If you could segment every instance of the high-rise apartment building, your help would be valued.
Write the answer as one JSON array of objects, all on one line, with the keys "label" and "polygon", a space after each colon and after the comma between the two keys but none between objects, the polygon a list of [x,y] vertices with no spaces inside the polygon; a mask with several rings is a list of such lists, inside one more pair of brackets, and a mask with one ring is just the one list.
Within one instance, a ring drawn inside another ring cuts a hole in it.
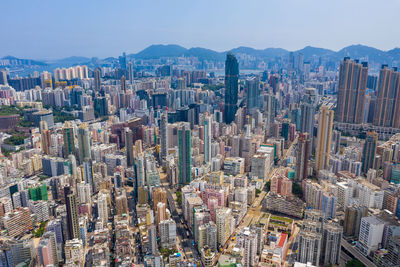
[{"label": "high-rise apartment building", "polygon": [[74,130],[73,128],[68,121],[66,123],[65,121],[65,126],[63,127],[63,131],[64,149],[64,157],[68,157],[68,155],[73,154],[75,154],[75,145]]},{"label": "high-rise apartment building", "polygon": [[47,129],[43,129],[41,132],[41,138],[42,152],[47,155],[51,154],[50,153],[51,139],[50,134],[50,130]]},{"label": "high-rise apartment building", "polygon": [[87,127],[86,123],[82,123],[79,128],[78,131],[78,135],[79,155],[79,161],[82,162],[87,158],[87,159],[91,159],[90,137],[89,131]]},{"label": "high-rise apartment building", "polygon": [[297,155],[296,160],[296,181],[301,181],[307,178],[308,176],[308,165],[310,150],[310,142],[309,135],[306,133],[300,133],[299,135],[297,148],[296,155]]},{"label": "high-rise apartment building", "polygon": [[133,143],[133,133],[131,129],[127,128],[125,128],[125,144],[127,167],[132,167],[134,163]]},{"label": "high-rise apartment building", "polygon": [[176,222],[171,219],[167,219],[169,220],[165,220],[161,221],[159,226],[160,230],[160,239],[161,247],[171,249],[175,248],[176,242]]},{"label": "high-rise apartment building", "polygon": [[400,127],[400,72],[397,72],[397,68],[389,69],[387,65],[383,65],[380,71],[378,82],[377,97],[375,104],[375,114],[373,120],[373,124],[375,125],[387,127]]},{"label": "high-rise apartment building", "polygon": [[161,158],[164,162],[165,161],[167,156],[168,150],[168,114],[166,109],[161,115],[160,121],[161,147]]},{"label": "high-rise apartment building", "polygon": [[317,102],[316,97],[316,92],[315,88],[306,88],[305,93],[303,97],[303,99],[300,105],[301,114],[300,127],[300,132],[304,133],[308,133],[309,137],[313,138],[314,126],[315,122],[314,124],[315,119],[314,118],[316,111],[316,106]]},{"label": "high-rise apartment building", "polygon": [[93,163],[91,159],[86,158],[83,162],[84,179],[85,183],[86,184],[90,185],[90,187],[93,193],[97,190],[95,190],[94,178],[93,167]]},{"label": "high-rise apartment building", "polygon": [[378,134],[374,131],[368,131],[367,134],[364,145],[364,147],[362,155],[362,171],[365,175],[368,171],[368,170],[375,167],[375,163],[376,151],[378,143]]},{"label": "high-rise apartment building", "polygon": [[298,252],[298,256],[297,260],[302,263],[306,263],[310,262],[313,266],[319,266],[320,255],[321,251],[321,245],[322,239],[321,234],[316,232],[317,231],[301,231],[298,236],[299,244]]},{"label": "high-rise apartment building", "polygon": [[369,216],[367,217],[363,217],[361,220],[359,236],[359,241],[357,244],[358,249],[365,255],[369,255],[371,251],[376,251],[381,243],[385,226],[383,221],[374,216]]},{"label": "high-rise apartment building", "polygon": [[207,163],[211,161],[211,152],[212,134],[211,130],[212,124],[212,117],[210,116],[206,116],[206,117],[204,120],[204,163]]},{"label": "high-rise apartment building", "polygon": [[122,76],[121,79],[121,91],[126,94],[127,87],[126,83],[126,79],[125,76]]},{"label": "high-rise apartment building", "polygon": [[167,194],[165,189],[161,187],[156,187],[152,189],[153,195],[153,199],[152,197],[153,203],[153,210],[156,210],[157,208],[157,204],[160,202],[164,203],[166,207],[167,205]]},{"label": "high-rise apartment building", "polygon": [[316,171],[324,169],[328,168],[330,155],[332,135],[334,111],[329,109],[327,106],[321,106],[319,113],[318,129],[316,149]]},{"label": "high-rise apartment building", "polygon": [[133,66],[132,62],[129,62],[128,65],[128,79],[130,82],[130,84],[132,84],[134,79],[134,73]]},{"label": "high-rise apartment building", "polygon": [[75,192],[72,191],[71,187],[67,186],[64,189],[65,200],[67,213],[67,221],[68,235],[68,239],[73,239],[77,238],[80,239],[81,237],[79,226],[79,221],[77,203],[77,198]]},{"label": "high-rise apartment building", "polygon": [[218,208],[216,211],[216,221],[218,237],[217,238],[218,244],[219,246],[223,246],[225,244],[229,237],[231,233],[231,229],[232,211],[230,208],[224,208]]},{"label": "high-rise apartment building", "polygon": [[101,89],[101,72],[100,68],[96,68],[94,72],[94,82],[93,87],[96,92],[99,92]]},{"label": "high-rise apartment building", "polygon": [[357,206],[350,206],[345,208],[345,217],[344,221],[343,230],[344,235],[351,237],[358,237],[360,228],[361,218],[367,216],[369,210],[365,207]]},{"label": "high-rise apartment building", "polygon": [[321,263],[325,266],[332,264],[339,265],[341,249],[341,244],[343,229],[339,224],[331,222],[333,223],[324,223],[323,228],[322,236],[321,255]]},{"label": "high-rise apartment building", "polygon": [[245,84],[247,91],[247,109],[250,110],[254,108],[258,108],[259,104],[260,92],[259,87],[260,87],[258,78],[254,77],[250,79],[248,79],[246,80],[246,84]]},{"label": "high-rise apartment building", "polygon": [[189,123],[184,122],[180,124],[178,131],[178,138],[179,160],[179,184],[185,184],[190,183],[192,179],[191,168],[192,170],[191,147],[191,132]]},{"label": "high-rise apartment building", "polygon": [[238,95],[238,81],[239,71],[238,62],[236,58],[232,53],[228,53],[226,58],[225,65],[225,92],[224,115],[224,119],[225,123],[230,124],[235,119],[235,115],[237,107]]},{"label": "high-rise apartment building", "polygon": [[360,64],[357,60],[353,61],[346,56],[340,65],[339,78],[338,92],[336,114],[335,120],[339,122],[361,124],[363,121],[365,97],[368,75],[368,64],[364,62]]}]

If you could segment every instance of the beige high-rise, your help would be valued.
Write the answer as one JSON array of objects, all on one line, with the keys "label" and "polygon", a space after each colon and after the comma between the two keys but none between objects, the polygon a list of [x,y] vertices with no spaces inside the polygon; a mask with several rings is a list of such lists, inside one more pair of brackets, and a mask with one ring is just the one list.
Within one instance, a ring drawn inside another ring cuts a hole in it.
[{"label": "beige high-rise", "polygon": [[363,122],[365,99],[365,95],[368,75],[368,64],[364,62],[360,64],[357,60],[353,61],[346,57],[341,63],[339,74],[339,81],[337,101],[336,114],[335,120],[339,122],[359,124]]},{"label": "beige high-rise", "polygon": [[319,112],[318,129],[316,149],[316,171],[327,168],[329,164],[330,151],[331,145],[332,133],[333,125],[334,111],[329,109],[327,106],[321,106]]}]

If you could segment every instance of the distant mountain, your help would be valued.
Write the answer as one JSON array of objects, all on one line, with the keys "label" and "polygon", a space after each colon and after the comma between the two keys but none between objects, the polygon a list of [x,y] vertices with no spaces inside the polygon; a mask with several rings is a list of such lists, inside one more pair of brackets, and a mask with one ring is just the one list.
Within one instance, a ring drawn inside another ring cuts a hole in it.
[{"label": "distant mountain", "polygon": [[336,54],[339,58],[347,57],[354,58],[367,61],[371,61],[383,63],[390,63],[388,62],[392,60],[388,57],[388,53],[384,51],[375,48],[362,45],[358,44],[359,45],[352,45],[344,48],[338,51]]},{"label": "distant mountain", "polygon": [[[224,62],[227,52],[231,52],[237,55],[248,55],[256,59],[254,66],[255,68],[260,60],[267,62],[276,58],[287,58],[290,51],[280,48],[255,49],[250,47],[241,46],[227,51],[220,52],[213,50],[199,47],[187,48],[174,44],[163,45],[158,43],[157,45],[152,45],[135,54],[128,55],[128,59],[149,59],[174,58],[183,56],[188,57],[196,57],[201,61],[205,61]],[[376,66],[380,64],[388,64],[392,66],[400,66],[400,48],[396,48],[386,51],[363,45],[358,44],[348,46],[338,51],[315,47],[307,46],[300,50],[292,51],[296,57],[302,52],[304,61],[317,60],[321,57],[326,62],[338,62],[344,57],[348,57],[371,63],[375,63]],[[104,64],[114,64],[118,62],[118,57],[109,57],[103,59],[73,56],[57,60],[47,61],[43,62],[38,60],[22,59],[10,56],[1,58],[10,60],[10,66],[29,65],[37,65],[50,70],[59,67],[66,67],[85,64],[92,68]]]},{"label": "distant mountain", "polygon": [[132,54],[128,56],[133,57],[137,59],[156,59],[162,57],[177,57],[182,56],[186,51],[187,53],[187,49],[181,46],[172,44],[168,44],[170,45],[152,45],[148,47],[136,54]]},{"label": "distant mountain", "polygon": [[304,48],[293,52],[297,54],[302,53],[305,60],[315,57],[327,57],[332,55],[336,53],[335,52],[331,50],[327,49],[314,47],[310,46],[307,46]]},{"label": "distant mountain", "polygon": [[267,48],[263,50],[264,54],[267,58],[277,57],[281,57],[285,56],[290,52],[286,50],[281,48]]},{"label": "distant mountain", "polygon": [[11,66],[16,65],[14,66],[21,65],[33,65],[42,66],[46,66],[47,64],[41,61],[34,60],[30,59],[22,59],[11,56],[6,56],[0,59],[5,60],[9,60],[9,66]]},{"label": "distant mountain", "polygon": [[184,54],[185,56],[198,57],[199,60],[217,61],[221,61],[225,60],[225,53],[220,53],[213,50],[197,47],[193,48],[191,48],[187,50]]},{"label": "distant mountain", "polygon": [[289,53],[287,50],[279,48],[268,48],[263,50],[253,49],[255,48],[245,47],[242,46],[237,48],[230,50],[233,54],[244,54],[252,56],[258,58],[265,59],[278,57],[285,56]]},{"label": "distant mountain", "polygon": [[74,56],[70,56],[72,57],[69,57],[57,60],[54,63],[58,64],[73,65],[86,63],[90,61],[91,59],[87,57]]}]

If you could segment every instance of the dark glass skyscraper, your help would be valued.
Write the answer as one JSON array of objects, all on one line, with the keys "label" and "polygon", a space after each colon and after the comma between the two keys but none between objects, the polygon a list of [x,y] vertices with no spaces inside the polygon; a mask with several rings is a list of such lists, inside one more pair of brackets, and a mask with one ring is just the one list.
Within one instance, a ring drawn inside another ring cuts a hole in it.
[{"label": "dark glass skyscraper", "polygon": [[237,107],[238,95],[238,80],[239,70],[238,63],[236,57],[232,53],[228,53],[225,64],[225,92],[224,115],[224,119],[225,123],[230,124],[235,119],[235,115]]}]

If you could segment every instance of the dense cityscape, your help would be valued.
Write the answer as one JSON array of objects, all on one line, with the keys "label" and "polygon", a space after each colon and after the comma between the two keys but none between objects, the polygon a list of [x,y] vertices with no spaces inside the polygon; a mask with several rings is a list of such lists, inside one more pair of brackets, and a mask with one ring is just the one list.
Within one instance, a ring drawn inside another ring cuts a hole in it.
[{"label": "dense cityscape", "polygon": [[[0,267],[129,267],[320,267],[400,267],[400,70],[400,48],[385,50],[356,43],[362,42],[379,47],[391,47],[399,29],[394,25],[383,28],[383,20],[390,21],[399,4],[391,0],[372,9],[371,1],[273,1],[246,3],[239,1],[159,1],[155,3],[122,0],[111,4],[100,0],[68,4],[50,0],[47,5],[20,0],[25,3],[3,3],[0,21],[0,85]],[[316,47],[331,42],[335,50]],[[166,44],[168,40],[185,45]],[[350,11],[354,13],[350,18],[344,18]]]}]

